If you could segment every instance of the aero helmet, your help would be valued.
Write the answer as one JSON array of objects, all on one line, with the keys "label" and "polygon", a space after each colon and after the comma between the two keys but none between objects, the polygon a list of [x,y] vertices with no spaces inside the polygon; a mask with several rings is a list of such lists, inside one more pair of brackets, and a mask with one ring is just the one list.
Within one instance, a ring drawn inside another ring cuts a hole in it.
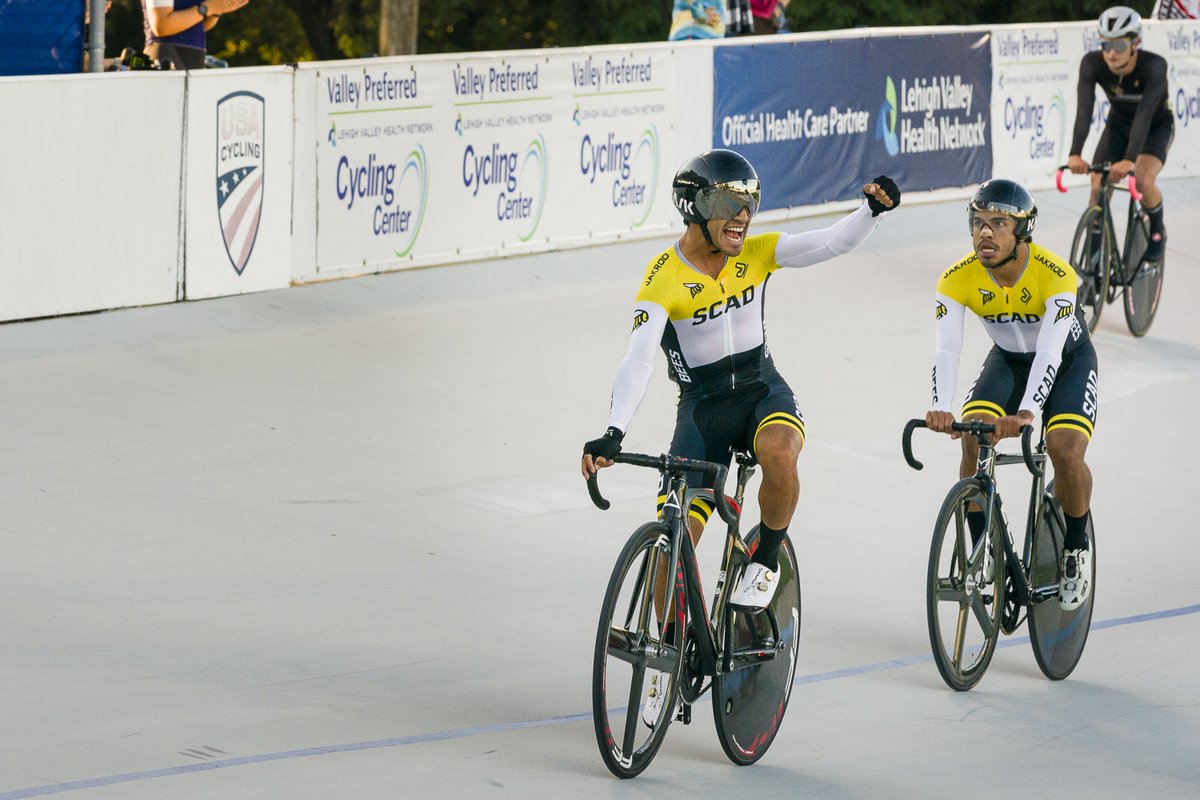
[{"label": "aero helmet", "polygon": [[1141,17],[1134,9],[1124,6],[1115,6],[1104,11],[1098,19],[1099,35],[1105,39],[1117,39],[1121,38],[1136,39],[1141,37]]},{"label": "aero helmet", "polygon": [[746,207],[752,217],[757,212],[760,196],[760,186],[758,176],[752,165],[741,155],[731,150],[714,149],[692,158],[677,171],[672,183],[673,199],[676,207],[686,222],[699,224],[704,230],[707,239],[707,220],[712,219],[725,219],[735,217],[742,207]]},{"label": "aero helmet", "polygon": [[969,202],[969,226],[977,212],[988,211],[1003,213],[1013,218],[1016,222],[1014,230],[1017,240],[1031,241],[1038,213],[1035,202],[1029,192],[1019,184],[1005,179],[993,179],[983,183],[976,191]]}]

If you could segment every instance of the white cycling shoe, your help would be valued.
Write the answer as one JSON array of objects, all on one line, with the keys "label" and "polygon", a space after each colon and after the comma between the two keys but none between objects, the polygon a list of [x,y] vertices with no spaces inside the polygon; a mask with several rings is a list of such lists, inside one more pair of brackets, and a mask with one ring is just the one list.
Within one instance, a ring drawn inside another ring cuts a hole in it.
[{"label": "white cycling shoe", "polygon": [[758,612],[769,604],[778,586],[778,573],[761,564],[751,562],[746,568],[745,572],[730,598],[730,605],[736,610],[747,612]]},{"label": "white cycling shoe", "polygon": [[1062,609],[1070,611],[1079,608],[1088,598],[1090,590],[1089,550],[1064,550],[1060,560],[1059,602]]},{"label": "white cycling shoe", "polygon": [[642,713],[643,722],[652,730],[656,727],[663,712],[670,690],[670,676],[664,672],[652,669],[647,671],[647,676],[650,680],[646,700],[643,706]]}]

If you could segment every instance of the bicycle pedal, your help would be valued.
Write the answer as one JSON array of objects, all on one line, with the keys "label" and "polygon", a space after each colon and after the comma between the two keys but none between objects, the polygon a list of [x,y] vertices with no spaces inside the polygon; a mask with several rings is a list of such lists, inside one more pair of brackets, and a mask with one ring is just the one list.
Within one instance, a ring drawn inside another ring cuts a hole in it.
[{"label": "bicycle pedal", "polygon": [[676,720],[686,725],[691,723],[691,704],[681,701],[679,709],[676,716]]}]

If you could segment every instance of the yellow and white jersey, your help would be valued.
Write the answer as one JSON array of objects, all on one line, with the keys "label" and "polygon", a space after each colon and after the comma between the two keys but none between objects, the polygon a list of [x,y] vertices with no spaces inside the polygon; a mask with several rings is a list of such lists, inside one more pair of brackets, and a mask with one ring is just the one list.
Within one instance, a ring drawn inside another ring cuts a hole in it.
[{"label": "yellow and white jersey", "polygon": [[1027,263],[1016,283],[1010,287],[1000,287],[973,252],[946,270],[936,285],[935,308],[937,340],[933,379],[933,406],[935,410],[951,410],[963,335],[963,320],[968,309],[977,315],[989,336],[999,348],[1010,353],[1033,355],[1028,384],[1020,408],[1031,411],[1040,410],[1053,385],[1055,374],[1063,356],[1088,341],[1088,332],[1080,310],[1076,307],[1077,279],[1075,271],[1068,263],[1046,248],[1030,243]]},{"label": "yellow and white jersey", "polygon": [[650,261],[635,301],[629,350],[621,363],[614,388],[610,425],[625,432],[644,394],[653,368],[654,351],[661,347],[667,359],[669,375],[679,386],[681,397],[715,397],[759,385],[777,375],[767,344],[764,325],[764,295],[769,276],[780,267],[805,267],[853,250],[869,236],[879,222],[865,205],[827,228],[794,234],[772,232],[747,237],[740,255],[729,258],[715,280],[690,265],[676,243]]}]

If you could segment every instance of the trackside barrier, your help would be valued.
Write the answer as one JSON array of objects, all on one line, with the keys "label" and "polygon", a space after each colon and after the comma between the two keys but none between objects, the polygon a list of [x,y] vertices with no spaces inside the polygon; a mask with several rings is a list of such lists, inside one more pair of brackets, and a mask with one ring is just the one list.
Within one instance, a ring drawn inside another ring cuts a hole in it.
[{"label": "trackside barrier", "polygon": [[[311,281],[667,235],[681,228],[668,188],[674,171],[687,157],[713,145],[746,152],[765,178],[764,221],[839,211],[856,203],[856,185],[882,171],[898,178],[909,202],[958,196],[991,174],[1014,178],[1035,189],[1049,189],[1071,139],[1078,59],[1097,44],[1091,22],[1026,26],[870,29],[730,40],[392,58],[186,73],[132,73],[0,78],[0,298],[0,321],[238,294]],[[1147,22],[1144,47],[1168,57],[1176,137],[1163,178],[1200,172],[1200,23],[1196,22]],[[1090,158],[1108,109],[1099,103],[1083,153]]]}]

